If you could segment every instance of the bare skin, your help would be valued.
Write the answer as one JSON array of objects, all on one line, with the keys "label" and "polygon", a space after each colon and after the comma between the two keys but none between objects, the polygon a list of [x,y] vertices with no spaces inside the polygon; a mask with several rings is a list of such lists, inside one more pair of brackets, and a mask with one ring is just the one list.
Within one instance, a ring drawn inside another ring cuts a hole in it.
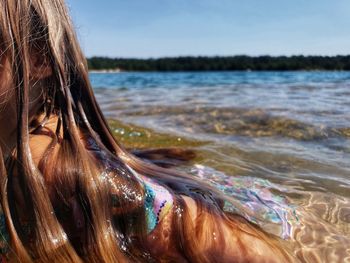
[{"label": "bare skin", "polygon": [[[203,255],[210,257],[214,252],[220,262],[287,262],[282,255],[277,253],[261,240],[244,233],[240,233],[238,241],[235,231],[229,225],[222,221],[220,226],[221,230],[215,238],[196,241],[203,245],[202,250],[197,253]],[[15,145],[16,139],[16,124],[15,91],[11,76],[10,65],[6,58],[2,57],[0,63],[0,124],[6,123],[6,125],[0,125],[0,145],[3,150],[5,157],[10,154]],[[174,211],[170,211],[162,220],[147,238],[147,245],[156,257],[162,259],[161,262],[165,262],[169,259],[176,259],[177,262],[181,262],[182,255],[176,250],[174,234],[171,226],[172,220],[175,215]],[[37,134],[30,137],[30,146],[34,162],[38,165],[46,149],[51,142],[52,138],[46,135]],[[51,74],[51,69],[48,67],[43,67],[43,63],[33,56],[33,73],[32,78],[34,83],[38,82]],[[30,120],[36,116],[33,113],[37,112],[42,103],[41,96],[41,87],[35,87],[34,84],[30,94]],[[197,207],[194,200],[188,197],[183,196],[185,202],[190,212],[190,217],[194,226],[197,222],[198,218]],[[46,125],[46,129],[55,130],[57,121],[57,117],[53,116]],[[243,255],[239,247],[238,242],[246,248],[248,252]],[[20,194],[16,194],[18,205],[24,204]],[[213,252],[209,248],[213,246],[220,247],[220,251]],[[222,241],[228,246],[221,246],[217,243]],[[210,228],[205,230],[211,233],[216,230]],[[57,145],[55,150],[58,150],[59,145]],[[50,178],[46,178],[48,183]]]},{"label": "bare skin", "polygon": [[[15,146],[16,142],[16,132],[17,126],[16,117],[17,113],[16,106],[16,88],[13,82],[11,65],[9,59],[5,56],[1,56],[0,59],[0,146],[2,149],[5,159],[11,152]],[[35,114],[42,105],[42,87],[39,85],[42,80],[50,76],[52,73],[51,67],[46,64],[47,62],[34,53],[31,57],[32,73],[30,77],[31,81],[31,87],[29,99],[29,122],[35,117]]]},{"label": "bare skin", "polygon": [[[257,238],[242,232],[239,233],[239,241],[237,237],[237,232],[232,229],[224,220],[218,219],[223,222],[220,222],[221,232],[209,240],[198,240],[196,241],[203,244],[202,251],[198,251],[199,254],[204,255],[208,254],[209,258],[213,256],[213,251],[209,248],[216,245],[221,248],[220,251],[215,251],[220,262],[232,262],[233,257],[235,262],[279,262],[287,262],[283,256],[274,250],[264,242]],[[174,215],[174,211],[170,211],[162,220],[155,229],[151,232],[147,238],[147,245],[155,256],[162,259],[176,258],[176,262],[181,262],[182,257],[175,247],[176,242],[171,226]],[[42,157],[52,138],[47,135],[31,135],[30,142],[30,146],[34,162],[38,164]],[[190,217],[194,225],[197,223],[198,215],[196,203],[193,199],[183,195],[183,197],[190,213]],[[46,128],[54,131],[56,127],[57,117],[53,116],[46,125]],[[243,254],[241,250],[240,244],[247,248]],[[223,242],[230,245],[223,246],[214,243]],[[206,229],[206,231],[215,232],[215,229]]]},{"label": "bare skin", "polygon": [[[289,262],[280,252],[274,250],[264,242],[257,238],[242,232],[239,233],[239,237],[237,236],[237,232],[233,230],[231,226],[226,223],[222,220],[218,218],[217,223],[220,225],[221,231],[217,231],[217,228],[213,229],[204,222],[200,222],[206,226],[205,231],[213,233],[212,238],[203,240],[195,238],[196,233],[193,233],[193,240],[202,245],[198,255],[208,258],[208,262],[265,262],[274,263]],[[164,259],[160,262],[168,262],[167,259],[172,257],[176,258],[176,262],[187,262],[174,247],[177,241],[171,227],[172,221],[175,214],[171,212],[163,219],[157,227],[148,237],[149,247],[153,249],[153,253],[159,258]],[[188,207],[193,225],[198,224],[198,218],[197,207],[195,201],[187,196],[183,196],[185,202]],[[213,250],[213,246],[220,249]],[[241,250],[242,246],[244,247],[244,251]]]}]

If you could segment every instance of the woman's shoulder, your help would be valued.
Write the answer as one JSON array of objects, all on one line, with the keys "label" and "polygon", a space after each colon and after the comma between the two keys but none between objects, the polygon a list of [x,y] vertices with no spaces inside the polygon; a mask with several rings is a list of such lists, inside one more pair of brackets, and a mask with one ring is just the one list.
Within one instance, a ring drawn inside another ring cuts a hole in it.
[{"label": "woman's shoulder", "polygon": [[144,204],[146,216],[147,224],[147,232],[149,233],[153,231],[162,220],[169,212],[173,206],[174,202],[173,197],[169,190],[165,187],[160,184],[153,179],[142,175],[136,172],[135,170],[128,166],[130,170],[140,181],[143,185],[145,190],[145,197]]},{"label": "woman's shoulder", "polygon": [[170,192],[164,187],[156,183],[151,181],[147,178],[144,178],[143,180],[145,188],[145,205],[147,224],[147,230],[149,234],[169,212],[173,206],[173,198]]}]

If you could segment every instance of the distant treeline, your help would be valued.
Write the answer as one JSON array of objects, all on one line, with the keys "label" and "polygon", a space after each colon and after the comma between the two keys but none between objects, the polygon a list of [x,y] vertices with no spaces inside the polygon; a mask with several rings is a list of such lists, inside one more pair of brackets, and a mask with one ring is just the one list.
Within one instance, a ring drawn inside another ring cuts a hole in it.
[{"label": "distant treeline", "polygon": [[103,57],[93,57],[88,59],[89,70],[111,70],[134,71],[233,71],[238,70],[267,71],[306,70],[350,70],[350,56],[280,56],[276,57],[272,56],[262,56],[253,57],[243,56],[217,57],[174,57],[168,58],[146,59],[113,58]]}]

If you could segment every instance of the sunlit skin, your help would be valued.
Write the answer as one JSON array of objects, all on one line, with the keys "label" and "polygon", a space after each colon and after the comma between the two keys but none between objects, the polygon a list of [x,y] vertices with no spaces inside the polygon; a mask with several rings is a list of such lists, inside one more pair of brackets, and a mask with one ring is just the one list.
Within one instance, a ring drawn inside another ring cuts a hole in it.
[{"label": "sunlit skin", "polygon": [[[209,249],[214,243],[223,241],[230,246],[225,246],[219,251],[214,252],[224,262],[230,262],[234,258],[234,262],[285,262],[281,255],[276,254],[267,244],[257,238],[251,236],[242,232],[239,236],[239,240],[232,229],[222,220],[220,233],[216,232],[210,228],[206,229],[208,233],[212,234],[212,238],[202,240],[203,245],[202,251],[198,251],[199,254],[214,253]],[[9,61],[4,56],[1,60],[0,77],[0,100],[1,104],[0,119],[0,144],[6,157],[10,154],[16,143],[16,112],[15,89],[12,79]],[[174,211],[170,211],[147,237],[147,246],[157,257],[166,259],[168,257],[177,258],[178,262],[185,261],[177,250],[175,245],[177,241],[171,227]],[[49,66],[43,66],[42,60],[36,56],[33,56],[33,73],[31,77],[33,85],[30,91],[30,119],[37,117],[36,113],[42,104],[41,91],[43,87],[33,83],[38,83],[51,74],[51,70]],[[46,135],[38,135],[30,135],[30,146],[34,162],[37,166],[50,142],[52,138]],[[196,202],[189,197],[183,196],[184,200],[190,211],[190,216],[193,225],[196,225],[198,216]],[[57,123],[57,116],[52,116],[46,125],[46,129],[55,131]],[[16,193],[18,205],[25,204],[20,193]],[[246,248],[243,254],[239,247],[243,245]],[[21,210],[24,214],[26,210]],[[59,144],[55,147],[60,147]],[[200,223],[205,224],[205,222]]]},{"label": "sunlit skin", "polygon": [[[240,235],[240,242],[246,245],[247,247],[248,254],[243,256],[238,248],[237,241],[237,237],[232,233],[232,229],[222,221],[222,230],[221,234],[226,242],[225,243],[231,246],[222,247],[222,250],[217,252],[223,261],[221,262],[229,262],[234,257],[239,262],[284,262],[273,250],[262,241],[249,235],[242,233]],[[182,258],[181,254],[176,251],[174,244],[176,241],[171,229],[172,219],[174,215],[173,211],[170,211],[157,227],[149,235],[147,239],[148,244],[147,246],[152,250],[154,254],[164,258],[164,253],[166,250],[168,254],[180,260]],[[34,161],[38,164],[42,157],[42,155],[51,141],[50,137],[46,135],[32,135],[30,143]],[[188,206],[193,224],[195,223],[198,216],[196,204],[193,199],[183,196],[187,206]],[[57,122],[56,117],[52,117],[47,126],[48,129],[55,130]],[[211,242],[220,242],[220,233],[216,233],[213,229],[212,233],[213,235]],[[205,244],[201,253],[207,253]],[[207,243],[208,248],[213,244]]]},{"label": "sunlit skin", "polygon": [[[16,129],[17,125],[16,120],[16,88],[13,84],[13,79],[10,61],[8,59],[4,54],[0,58],[0,134],[0,145],[5,157],[9,155],[16,143]],[[33,55],[32,58],[33,71],[31,77],[32,86],[29,99],[30,101],[30,119],[34,118],[36,113],[42,104],[42,100],[41,95],[42,91],[40,85],[37,85],[41,80],[49,76],[52,72],[50,67],[43,67],[43,61],[38,55]]]}]

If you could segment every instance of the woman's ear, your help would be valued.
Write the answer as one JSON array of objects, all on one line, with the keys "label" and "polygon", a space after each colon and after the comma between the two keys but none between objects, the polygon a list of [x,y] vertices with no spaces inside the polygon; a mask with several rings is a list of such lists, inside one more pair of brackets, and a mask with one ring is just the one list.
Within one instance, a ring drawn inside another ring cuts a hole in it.
[{"label": "woman's ear", "polygon": [[38,52],[33,52],[31,56],[30,55],[31,68],[30,77],[36,81],[44,79],[51,76],[52,74],[52,68],[47,57],[43,55]]}]

